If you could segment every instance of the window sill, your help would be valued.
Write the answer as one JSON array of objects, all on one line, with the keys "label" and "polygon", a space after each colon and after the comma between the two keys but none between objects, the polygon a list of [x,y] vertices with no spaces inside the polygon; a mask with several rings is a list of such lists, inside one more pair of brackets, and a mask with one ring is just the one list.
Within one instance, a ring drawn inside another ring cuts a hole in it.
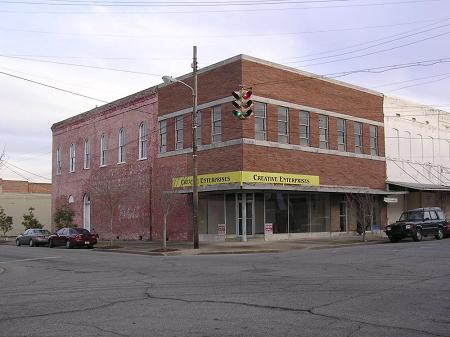
[{"label": "window sill", "polygon": [[117,165],[121,165],[126,164],[126,162],[118,162]]},{"label": "window sill", "polygon": [[149,159],[146,157],[142,157],[144,158],[140,158],[136,161],[143,161]]},{"label": "window sill", "polygon": [[107,165],[101,165],[98,167],[102,168],[107,167]]}]

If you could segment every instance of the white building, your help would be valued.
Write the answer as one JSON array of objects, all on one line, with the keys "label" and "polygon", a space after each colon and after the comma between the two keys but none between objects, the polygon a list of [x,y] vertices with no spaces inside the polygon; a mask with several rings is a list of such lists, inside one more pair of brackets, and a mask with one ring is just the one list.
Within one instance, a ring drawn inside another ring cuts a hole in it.
[{"label": "white building", "polygon": [[387,179],[388,188],[393,191],[405,191],[404,195],[393,195],[388,205],[388,223],[394,222],[400,215],[402,211],[418,207],[439,206],[450,216],[449,198],[450,184],[450,113],[445,111],[397,98],[384,96],[384,109]]}]

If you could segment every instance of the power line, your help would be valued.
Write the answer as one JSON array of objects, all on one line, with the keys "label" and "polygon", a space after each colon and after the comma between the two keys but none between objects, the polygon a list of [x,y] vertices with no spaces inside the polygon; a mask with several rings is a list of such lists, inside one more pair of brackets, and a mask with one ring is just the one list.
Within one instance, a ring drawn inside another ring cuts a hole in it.
[{"label": "power line", "polygon": [[[363,51],[379,46],[400,40],[417,35],[428,32],[434,30],[449,26],[449,24],[442,25],[428,29],[422,30],[416,32],[417,30],[436,25],[437,21],[436,23],[429,24],[416,29],[410,30],[397,34],[367,42],[355,45],[351,47],[343,48],[341,49],[348,49],[356,46],[368,44],[375,42],[384,40],[388,39],[388,41],[385,41],[371,45],[367,47],[358,49],[351,51],[343,53],[309,59],[299,61],[295,62],[287,62],[290,63],[296,63],[313,61],[323,59],[337,57],[346,55],[358,52]],[[439,22],[444,22],[449,20],[450,18],[447,18]],[[408,34],[413,31],[415,33]],[[326,53],[333,52],[334,51],[330,51]]]},{"label": "power line", "polygon": [[[136,35],[124,34],[103,34],[89,33],[89,37],[93,37],[129,38],[141,38],[145,39],[152,38],[177,39],[196,38],[206,38],[204,39],[213,38],[227,38],[231,37],[235,38],[242,37],[261,37],[274,36],[295,35],[312,34],[336,32],[361,30],[385,28],[408,25],[426,22],[437,22],[444,21],[449,18],[443,19],[432,19],[412,21],[392,24],[355,27],[340,28],[324,29],[294,32],[266,33],[257,33],[239,32],[239,34],[226,34],[204,35],[197,34],[193,35],[174,35],[170,36],[166,35],[144,34]],[[66,35],[73,36],[84,36],[86,34],[69,32],[33,30],[5,28],[0,27],[0,30],[7,31],[31,33],[44,34]],[[139,58],[117,57],[93,57],[99,59],[120,59],[139,59],[162,60],[166,60],[169,58],[140,57]],[[28,55],[9,55],[7,56],[31,57],[54,58],[63,58],[66,56],[36,55]],[[86,56],[68,56],[65,58],[89,58]],[[172,60],[185,60],[180,58],[170,58]],[[377,39],[363,44],[377,41],[382,39]],[[314,54],[302,56],[302,57],[306,57]],[[284,59],[283,62],[290,59]],[[346,49],[351,47],[346,47]]]},{"label": "power line", "polygon": [[37,177],[45,179],[49,181],[51,181],[52,180],[46,177],[44,177],[38,174],[31,172],[16,165],[15,165],[8,161],[6,164],[7,165],[9,165],[15,167],[15,168],[25,172],[33,175]]},{"label": "power line", "polygon": [[[190,14],[211,13],[220,13],[239,12],[237,13],[252,12],[288,11],[301,10],[328,9],[336,9],[373,7],[417,4],[443,1],[441,0],[406,0],[402,1],[383,2],[364,4],[355,4],[333,5],[328,4],[324,5],[316,6],[292,7],[274,8],[248,8],[211,10],[200,10],[197,8],[191,11],[152,11],[150,12],[141,10],[137,11],[114,11],[118,14],[144,14],[148,13],[153,14]],[[12,14],[109,14],[102,11],[91,12],[81,11],[76,12],[72,11],[18,11],[4,10],[0,12]],[[225,7],[223,6],[213,5],[216,7]],[[114,6],[120,8],[125,6]],[[142,7],[140,6],[131,6],[134,7]],[[63,7],[71,7],[67,5]],[[44,3],[40,6],[47,4]]]},{"label": "power line", "polygon": [[33,80],[18,76],[8,73],[0,71],[0,75],[1,74],[29,82],[43,86],[56,90],[68,93],[74,95],[105,103],[109,102],[99,99],[89,96],[64,89]]},{"label": "power line", "polygon": [[134,74],[145,75],[161,77],[162,75],[158,74],[142,72],[114,68],[95,66],[91,65],[87,65],[72,63],[54,61],[44,60],[35,59],[23,57],[13,56],[9,56],[4,54],[0,54],[0,57],[8,58],[13,59],[18,59],[22,60],[29,61],[44,63],[49,63],[54,64],[71,66],[87,68],[105,70],[113,71],[117,72],[130,73]]}]

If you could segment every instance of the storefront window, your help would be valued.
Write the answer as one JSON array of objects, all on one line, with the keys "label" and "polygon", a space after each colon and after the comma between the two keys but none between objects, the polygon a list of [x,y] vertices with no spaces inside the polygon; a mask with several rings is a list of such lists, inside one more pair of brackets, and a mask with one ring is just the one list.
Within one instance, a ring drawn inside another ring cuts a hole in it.
[{"label": "storefront window", "polygon": [[311,194],[311,232],[325,232],[329,231],[330,225],[330,200],[329,195],[325,194]]},{"label": "storefront window", "polygon": [[226,233],[229,234],[236,234],[236,196],[233,192],[232,194],[226,194]]},{"label": "storefront window", "polygon": [[289,199],[289,233],[302,233],[309,232],[309,221],[310,223],[309,214],[309,196],[302,194],[290,194]]},{"label": "storefront window", "polygon": [[266,223],[273,223],[273,234],[288,233],[288,194],[281,192],[276,192],[274,193],[265,193],[266,215]]},{"label": "storefront window", "polygon": [[264,194],[262,193],[255,193],[255,234],[264,234]]}]

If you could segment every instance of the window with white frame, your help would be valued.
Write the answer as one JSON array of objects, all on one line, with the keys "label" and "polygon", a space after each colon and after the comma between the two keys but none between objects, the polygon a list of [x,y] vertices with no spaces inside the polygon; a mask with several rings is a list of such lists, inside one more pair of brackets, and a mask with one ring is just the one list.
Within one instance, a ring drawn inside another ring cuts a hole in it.
[{"label": "window with white frame", "polygon": [[373,157],[374,156],[378,155],[378,136],[377,127],[373,125],[370,125],[370,153]]},{"label": "window with white frame", "polygon": [[328,144],[328,116],[323,115],[319,115],[319,147],[322,149],[328,149],[329,145]]},{"label": "window with white frame", "polygon": [[337,121],[337,145],[338,151],[343,151],[344,153],[347,149],[347,146],[346,141],[347,143],[346,134],[346,120],[341,118],[337,118],[336,123]]},{"label": "window with white frame", "polygon": [[61,151],[59,146],[56,151],[56,175],[60,175],[61,173]]},{"label": "window with white frame", "polygon": [[176,150],[180,150],[183,149],[183,140],[184,136],[183,132],[184,126],[184,116],[179,116],[175,118],[175,148]]},{"label": "window with white frame", "polygon": [[89,139],[85,139],[84,146],[84,169],[88,169],[90,168],[91,152],[90,143]]},{"label": "window with white frame", "polygon": [[159,153],[165,153],[167,150],[167,120],[164,120],[159,122]]},{"label": "window with white frame", "polygon": [[282,107],[278,107],[278,142],[283,143],[289,143],[289,139],[288,120],[288,108]]},{"label": "window with white frame", "polygon": [[212,143],[217,143],[222,141],[222,115],[221,106],[216,106],[212,108]]},{"label": "window with white frame", "polygon": [[69,164],[69,171],[71,172],[75,172],[76,153],[76,148],[75,144],[71,144],[69,152],[70,163]]},{"label": "window with white frame", "polygon": [[147,157],[147,145],[148,137],[147,124],[143,122],[139,125],[139,159],[146,159]]},{"label": "window with white frame", "polygon": [[100,141],[100,166],[106,166],[107,164],[107,153],[108,149],[107,138],[105,134],[102,134]]},{"label": "window with white frame", "polygon": [[255,119],[255,139],[258,140],[266,140],[267,138],[267,134],[266,113],[266,105],[265,103],[256,102],[254,103]]},{"label": "window with white frame", "polygon": [[196,143],[197,145],[201,145],[202,141],[202,115],[201,111],[197,111],[196,118],[196,124],[195,122],[196,127],[195,131],[196,139]]},{"label": "window with white frame", "polygon": [[363,124],[359,122],[353,122],[354,126],[354,137],[355,153],[360,154],[364,153],[363,152]]},{"label": "window with white frame", "polygon": [[300,111],[299,114],[299,127],[300,145],[305,146],[310,146],[310,113],[307,111]]},{"label": "window with white frame", "polygon": [[124,127],[119,130],[118,150],[118,163],[125,163],[126,157],[126,135]]}]

